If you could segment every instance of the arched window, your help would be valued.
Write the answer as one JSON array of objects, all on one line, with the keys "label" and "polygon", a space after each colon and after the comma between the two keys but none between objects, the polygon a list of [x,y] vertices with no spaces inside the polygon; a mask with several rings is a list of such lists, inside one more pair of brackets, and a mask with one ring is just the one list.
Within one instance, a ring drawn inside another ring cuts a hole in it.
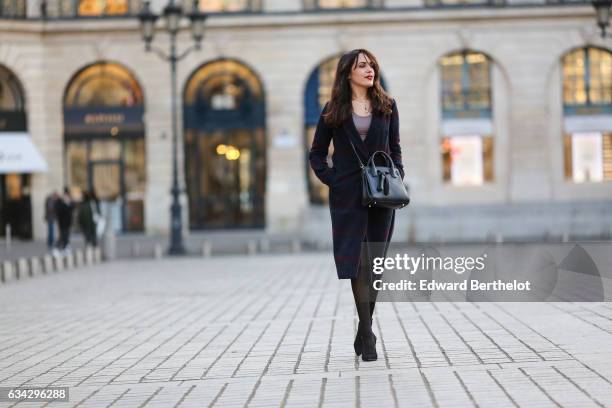
[{"label": "arched window", "polygon": [[321,9],[350,9],[369,8],[382,7],[383,3],[383,0],[304,0],[304,7],[306,10]]},{"label": "arched window", "polygon": [[17,18],[26,18],[26,0],[0,0],[0,17]]},{"label": "arched window", "polygon": [[[262,0],[199,0],[198,6],[200,11],[208,13],[220,13],[243,12],[254,12],[262,10]],[[184,0],[182,2],[184,10],[191,10],[195,0]]]},{"label": "arched window", "polygon": [[425,0],[425,6],[432,7],[454,7],[489,6],[498,6],[506,4],[506,0]]},{"label": "arched window", "polygon": [[143,104],[143,98],[141,89],[133,75],[119,64],[109,63],[99,63],[88,67],[81,71],[71,82],[67,90],[64,101],[66,107],[92,107],[97,108],[102,107],[111,108],[128,107],[139,106]]},{"label": "arched window", "polygon": [[23,112],[25,108],[24,93],[20,83],[12,72],[3,66],[0,66],[0,111],[9,112]]},{"label": "arched window", "polygon": [[571,51],[561,58],[564,124],[564,167],[566,180],[577,183],[611,181],[612,177],[612,54],[609,50],[593,47],[584,47]]},{"label": "arched window", "polygon": [[43,12],[46,17],[107,17],[130,16],[134,16],[140,11],[143,0],[59,0],[55,1],[47,1]]},{"label": "arched window", "polygon": [[190,229],[265,228],[266,143],[265,138],[265,100],[261,81],[250,68],[234,59],[220,59],[206,64],[197,69],[188,80],[184,92],[184,114],[185,138],[184,142],[186,182],[189,204]]},{"label": "arched window", "polygon": [[456,186],[479,185],[493,180],[493,159],[491,69],[491,61],[484,53],[464,50],[441,57],[439,62],[440,76],[442,124],[442,137],[440,147],[443,169],[443,181]]},{"label": "arched window", "polygon": [[93,191],[103,203],[111,211],[112,225],[116,231],[139,231],[144,229],[144,200],[146,182],[145,159],[145,139],[143,118],[144,110],[142,89],[132,74],[123,66],[113,63],[101,62],[86,67],[76,74],[67,86],[64,98],[64,128],[66,171],[66,184],[71,187],[77,198],[85,191]]},{"label": "arched window", "polygon": [[[0,171],[0,236],[4,236],[7,224],[11,224],[12,235],[25,239],[32,238],[32,222],[30,196],[30,174],[22,172],[24,170],[7,169],[6,153],[5,148],[11,153],[16,153],[9,148],[16,134],[25,133],[27,129],[27,124],[25,106],[25,94],[21,83],[11,70],[0,65],[0,153],[2,164]],[[30,139],[28,134],[23,137]],[[6,135],[11,135],[9,139]]]}]

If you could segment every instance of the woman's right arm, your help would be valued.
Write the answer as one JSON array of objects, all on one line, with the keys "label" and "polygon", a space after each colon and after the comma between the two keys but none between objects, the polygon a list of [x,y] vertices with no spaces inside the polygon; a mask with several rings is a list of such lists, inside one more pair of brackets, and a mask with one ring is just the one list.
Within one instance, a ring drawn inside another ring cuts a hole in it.
[{"label": "woman's right arm", "polygon": [[329,185],[332,183],[335,173],[335,169],[329,167],[327,163],[328,149],[333,133],[333,129],[326,124],[323,117],[323,113],[325,113],[329,104],[329,101],[324,107],[319,119],[315,132],[312,145],[309,154],[309,159],[310,165],[316,175],[324,184]]}]

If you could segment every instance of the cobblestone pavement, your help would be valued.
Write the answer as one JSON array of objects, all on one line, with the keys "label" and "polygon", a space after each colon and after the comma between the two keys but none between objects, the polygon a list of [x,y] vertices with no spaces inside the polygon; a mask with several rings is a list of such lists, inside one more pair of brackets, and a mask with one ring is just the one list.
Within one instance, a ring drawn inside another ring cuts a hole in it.
[{"label": "cobblestone pavement", "polygon": [[[612,303],[377,303],[374,320],[379,360],[365,363],[355,356],[352,346],[357,320],[349,280],[337,280],[330,253],[313,254],[122,261],[0,286],[0,386],[69,386],[70,403],[49,402],[48,407],[138,407],[275,406],[444,407],[573,407],[612,406]],[[46,406],[42,403],[21,403],[16,406]]]}]

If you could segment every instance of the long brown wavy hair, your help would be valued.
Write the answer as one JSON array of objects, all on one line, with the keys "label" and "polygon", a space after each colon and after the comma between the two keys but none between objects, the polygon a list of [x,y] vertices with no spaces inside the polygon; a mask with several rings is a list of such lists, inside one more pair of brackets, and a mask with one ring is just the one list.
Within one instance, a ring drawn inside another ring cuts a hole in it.
[{"label": "long brown wavy hair", "polygon": [[385,92],[380,83],[380,72],[378,62],[374,55],[366,49],[355,49],[342,55],[338,63],[331,95],[327,111],[323,116],[325,123],[332,127],[337,127],[352,115],[352,91],[348,77],[357,63],[359,55],[363,53],[368,58],[372,64],[374,72],[373,86],[367,89],[367,95],[373,112],[384,115],[390,115],[392,112],[392,98]]}]

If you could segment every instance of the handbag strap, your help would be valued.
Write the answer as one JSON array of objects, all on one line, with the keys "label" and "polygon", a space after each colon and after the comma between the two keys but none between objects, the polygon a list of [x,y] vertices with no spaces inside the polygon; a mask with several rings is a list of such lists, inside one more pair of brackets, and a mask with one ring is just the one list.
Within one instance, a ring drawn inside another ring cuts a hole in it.
[{"label": "handbag strap", "polygon": [[348,138],[354,153],[359,163],[361,169],[363,169],[365,167],[362,161],[361,161],[357,152],[352,141],[350,140],[350,136],[347,135]]}]

